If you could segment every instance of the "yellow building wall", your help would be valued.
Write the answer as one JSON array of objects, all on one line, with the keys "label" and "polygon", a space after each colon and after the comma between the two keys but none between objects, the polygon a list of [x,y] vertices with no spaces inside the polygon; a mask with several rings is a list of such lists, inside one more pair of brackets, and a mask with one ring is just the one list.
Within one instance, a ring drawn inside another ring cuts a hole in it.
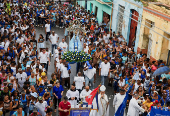
[{"label": "yellow building wall", "polygon": [[[162,60],[166,62],[168,55],[168,50],[170,50],[170,45],[168,39],[167,41],[164,37],[160,36],[163,35],[169,38],[170,38],[170,35],[169,35],[165,32],[159,29],[157,29],[160,28],[170,33],[170,22],[167,21],[151,13],[144,10],[143,13],[143,15],[142,24],[146,25],[151,28],[152,29],[150,29],[142,25],[140,31],[141,29],[140,34],[138,48],[141,49],[147,49],[147,48],[149,41],[149,36],[152,41],[151,53],[151,57],[152,57],[157,60],[161,59]],[[154,24],[157,27],[152,27],[151,26],[151,25],[145,22],[148,21],[149,23],[153,22]],[[159,32],[159,34],[156,33],[153,31]],[[148,35],[146,38],[145,35]],[[150,30],[153,29],[155,31]],[[159,35],[160,33],[161,35]]]}]

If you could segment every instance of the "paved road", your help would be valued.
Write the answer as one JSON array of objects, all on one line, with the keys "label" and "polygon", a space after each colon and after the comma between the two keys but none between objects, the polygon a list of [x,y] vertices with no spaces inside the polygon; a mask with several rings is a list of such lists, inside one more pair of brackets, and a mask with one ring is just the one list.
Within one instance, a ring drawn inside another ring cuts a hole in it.
[{"label": "paved road", "polygon": [[[108,98],[112,98],[110,100],[110,116],[113,116],[114,112],[114,110],[112,106],[113,100],[113,95],[112,97],[113,93],[113,87],[110,87],[106,85],[106,93],[108,97]],[[63,37],[64,39],[64,29],[60,29],[60,28],[55,27],[51,29],[53,30],[51,31],[55,31],[55,33],[57,33],[60,39],[59,40],[60,43]],[[51,75],[54,71],[54,59],[55,58],[51,57],[51,64],[48,69],[48,73],[47,75],[49,80],[51,79]],[[73,79],[76,74],[76,64],[71,64],[71,73],[70,78],[71,76],[71,82],[73,82]],[[38,28],[40,27],[36,28],[36,38],[38,41],[39,35],[39,34],[43,34],[44,38],[45,36],[45,29],[43,28]],[[97,71],[97,76],[95,86],[96,87],[100,84],[101,80],[99,76],[98,77],[98,73]],[[48,47],[51,51],[51,44],[50,42],[46,42],[46,47]],[[53,116],[58,116],[58,111],[55,115],[54,113]],[[64,94],[65,94],[67,90],[65,88]],[[69,43],[68,40],[65,42]]]}]

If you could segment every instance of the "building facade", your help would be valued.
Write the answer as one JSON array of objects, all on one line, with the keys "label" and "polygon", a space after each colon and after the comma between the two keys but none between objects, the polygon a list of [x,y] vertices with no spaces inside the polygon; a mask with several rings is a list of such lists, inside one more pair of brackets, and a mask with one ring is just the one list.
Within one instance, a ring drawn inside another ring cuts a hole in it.
[{"label": "building facade", "polygon": [[[143,24],[147,25],[145,26],[142,25],[140,31],[141,29],[139,40],[138,48],[137,52],[142,51],[142,52],[147,54],[147,57],[151,59],[151,61],[156,60],[162,60],[167,63],[168,66],[170,63],[170,24],[170,11],[167,4],[166,3],[165,7],[163,3],[158,3],[158,2],[156,3],[150,3],[148,6],[144,8],[143,13],[142,24]],[[165,0],[164,0],[164,1],[168,2]]]},{"label": "building facade", "polygon": [[134,40],[135,46],[135,51],[137,51],[138,44],[140,31],[141,23],[137,23],[140,22],[141,22],[143,9],[143,4],[140,2],[139,2],[132,0],[113,0],[113,4],[114,8],[113,9],[112,26],[112,30],[123,35],[123,36],[126,40],[129,47],[131,47]]},{"label": "building facade", "polygon": [[[108,19],[111,20],[111,18],[112,8],[109,6],[112,6],[112,2],[109,0],[87,0],[87,11],[93,12],[97,19],[99,24],[102,23],[103,19],[104,21],[106,17]],[[78,1],[78,4],[83,7],[85,8],[85,0],[83,1]]]}]

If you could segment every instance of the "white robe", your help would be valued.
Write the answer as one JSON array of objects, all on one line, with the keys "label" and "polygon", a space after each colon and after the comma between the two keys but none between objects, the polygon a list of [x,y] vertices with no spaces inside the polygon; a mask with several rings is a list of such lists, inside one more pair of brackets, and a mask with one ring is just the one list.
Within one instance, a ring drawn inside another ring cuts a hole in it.
[{"label": "white robe", "polygon": [[[68,46],[66,42],[62,43],[64,42],[60,42],[59,45],[60,49],[61,47],[64,53],[65,51],[66,53],[67,49]],[[67,48],[64,48],[65,47]]]},{"label": "white robe", "polygon": [[[67,96],[69,100],[68,100],[70,103],[71,104],[71,108],[77,108],[78,107],[77,102],[77,101],[79,98],[79,94],[78,90],[74,91],[68,90],[66,94],[66,96]],[[72,97],[76,97],[78,99],[74,100],[71,100]]]},{"label": "white robe", "polygon": [[90,116],[109,116],[109,108],[108,99],[106,94],[104,94],[104,99],[101,98],[101,94],[99,94],[98,97],[98,103],[99,109],[97,113],[97,110],[93,110],[93,109],[97,109],[96,99],[93,100],[93,108],[90,113]]},{"label": "white robe", "polygon": [[128,111],[127,116],[139,116],[139,112],[143,112],[143,114],[145,110],[141,107],[139,106],[136,99],[134,98],[133,97],[130,101]]},{"label": "white robe", "polygon": [[126,95],[127,94],[122,95],[119,93],[115,95],[113,102],[113,106],[115,106],[115,114],[117,110],[122,103]]},{"label": "white robe", "polygon": [[85,96],[89,96],[92,91],[90,89],[87,93],[86,89],[83,89],[81,93],[80,94],[80,98],[83,99],[82,102],[87,102],[85,100]]}]

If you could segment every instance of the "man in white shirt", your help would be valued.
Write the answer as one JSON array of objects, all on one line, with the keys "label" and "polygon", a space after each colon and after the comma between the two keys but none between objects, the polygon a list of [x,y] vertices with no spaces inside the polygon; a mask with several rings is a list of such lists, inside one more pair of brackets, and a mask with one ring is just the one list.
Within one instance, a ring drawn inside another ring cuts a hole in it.
[{"label": "man in white shirt", "polygon": [[53,30],[52,33],[49,38],[49,40],[52,44],[52,58],[53,56],[53,50],[54,48],[57,49],[58,39],[59,41],[59,36],[56,34],[55,33]]},{"label": "man in white shirt", "polygon": [[64,88],[64,85],[68,85],[68,88],[70,88],[70,75],[71,71],[72,70],[68,69],[68,62],[67,64],[65,60],[63,60],[60,68],[60,72],[62,81],[62,85]]},{"label": "man in white shirt", "polygon": [[23,88],[24,82],[25,82],[27,78],[27,74],[25,72],[24,73],[20,67],[18,70],[18,74],[17,72],[16,77],[18,86],[18,90],[21,92]]},{"label": "man in white shirt", "polygon": [[137,95],[136,93],[130,101],[128,111],[127,116],[139,116],[139,112],[145,113],[144,112],[146,111],[141,107],[139,106],[137,100],[139,97],[138,93]]},{"label": "man in white shirt", "polygon": [[46,37],[46,41],[48,41],[51,31],[50,26],[50,21],[48,21],[46,25],[45,23],[45,29]]},{"label": "man in white shirt", "polygon": [[94,63],[93,65],[92,61],[89,61],[89,62],[92,67],[92,69],[88,67],[90,66],[87,66],[87,62],[84,66],[84,70],[85,80],[85,85],[88,86],[90,81],[91,86],[90,87],[91,90],[95,89],[94,88],[94,84],[96,80],[96,68],[94,68]]},{"label": "man in white shirt", "polygon": [[41,66],[42,65],[44,65],[44,67],[47,71],[47,63],[49,60],[49,64],[50,66],[50,61],[48,51],[47,53],[45,49],[43,49],[41,53],[40,51],[39,57]]},{"label": "man in white shirt", "polygon": [[42,96],[39,96],[38,99],[39,100],[35,105],[35,106],[39,111],[42,116],[46,116],[46,112],[45,111],[48,107],[47,102],[45,100],[44,102]]},{"label": "man in white shirt", "polygon": [[81,73],[82,72],[78,72],[78,76],[75,76],[74,78],[74,82],[76,86],[76,90],[80,91],[79,92],[79,94],[82,90],[83,86],[85,86],[85,80]]},{"label": "man in white shirt", "polygon": [[99,69],[99,76],[101,76],[101,82],[103,86],[105,81],[105,80],[109,75],[110,77],[110,61],[109,63],[107,58],[104,58],[104,62],[101,63]]},{"label": "man in white shirt", "polygon": [[[124,89],[120,89],[120,93],[116,94],[113,101],[113,107],[115,107],[115,114],[117,110],[122,103],[125,97],[126,96],[125,91]],[[125,116],[125,114],[123,115]],[[125,113],[125,112],[124,111],[124,113]]]},{"label": "man in white shirt", "polygon": [[20,36],[22,35],[19,34],[18,39],[17,38],[16,43],[22,44],[24,42],[24,38]]},{"label": "man in white shirt", "polygon": [[86,86],[85,89],[84,88],[80,94],[80,98],[81,98],[83,103],[88,103],[85,101],[86,97],[88,97],[92,91],[90,89],[89,91],[89,86]]},{"label": "man in white shirt", "polygon": [[68,47],[67,42],[66,44],[65,39],[62,39],[62,42],[59,43],[59,47],[61,48],[63,52],[66,52]]},{"label": "man in white shirt", "polygon": [[121,35],[119,36],[121,37],[118,37],[119,42],[121,42],[124,41],[122,42],[126,41],[124,37]]}]

